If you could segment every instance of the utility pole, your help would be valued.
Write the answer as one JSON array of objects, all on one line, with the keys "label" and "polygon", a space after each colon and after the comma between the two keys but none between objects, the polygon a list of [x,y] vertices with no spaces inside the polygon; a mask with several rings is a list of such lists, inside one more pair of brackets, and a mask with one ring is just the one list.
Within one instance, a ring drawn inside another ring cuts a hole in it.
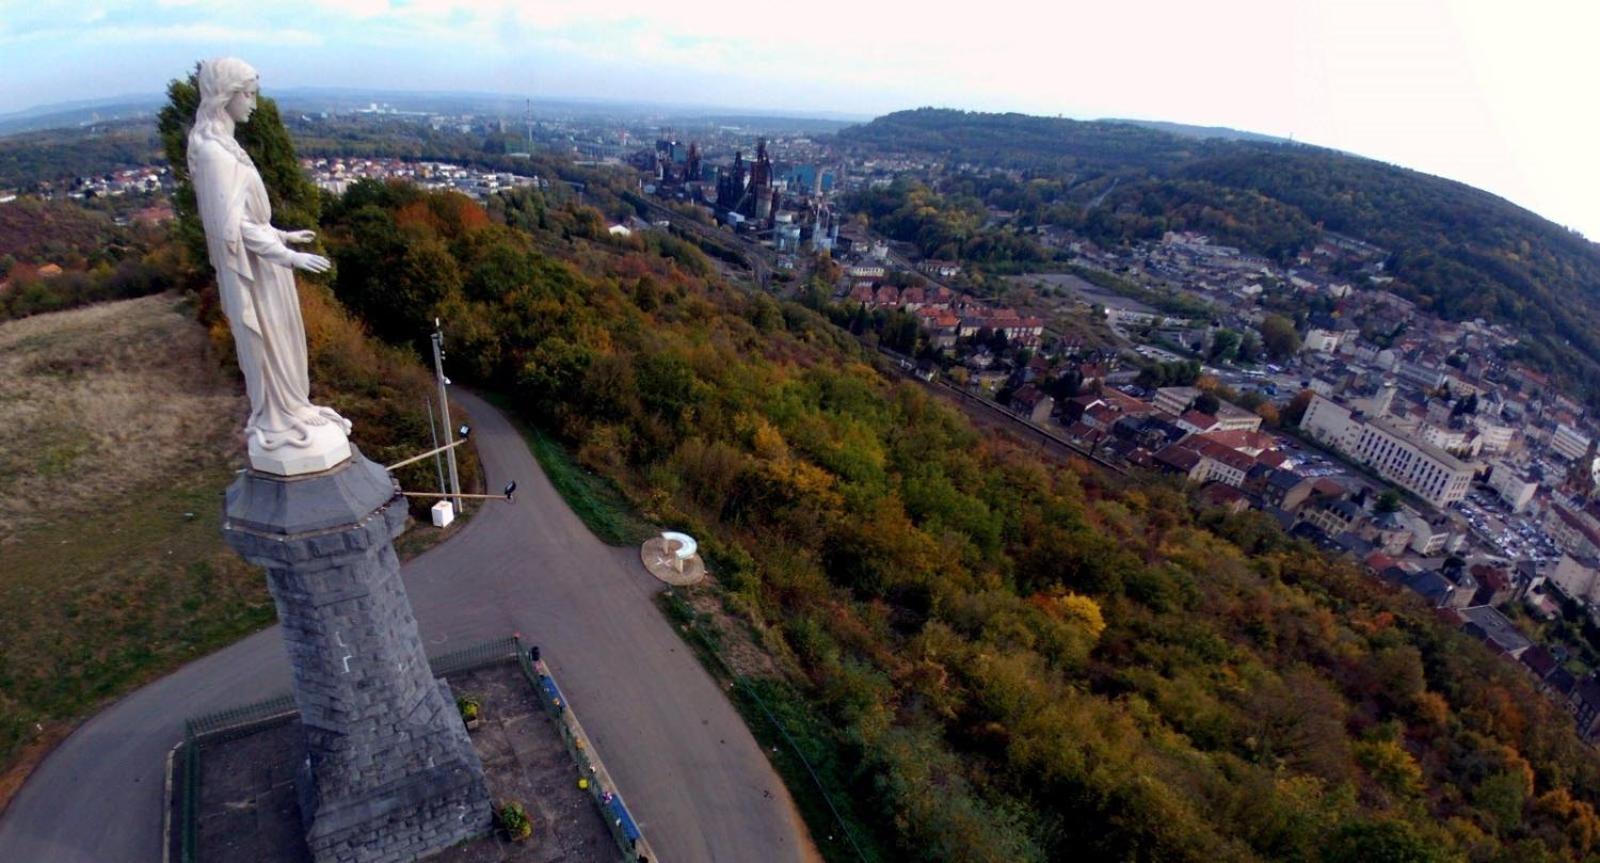
[{"label": "utility pole", "polygon": [[457,464],[453,445],[454,432],[449,412],[447,389],[448,381],[443,372],[442,362],[443,352],[442,348],[443,336],[438,317],[435,319],[436,328],[431,337],[441,412],[444,420],[444,436],[445,446],[452,447],[446,451],[446,459],[449,473],[451,498],[454,511],[458,517],[463,511]]},{"label": "utility pole", "polygon": [[431,446],[435,451],[434,458],[439,490],[442,495],[448,491],[445,482],[443,468],[443,456],[438,452],[439,446],[437,434],[437,427],[434,409],[432,404],[431,397],[425,396],[425,403],[427,407],[430,423],[430,436]]}]

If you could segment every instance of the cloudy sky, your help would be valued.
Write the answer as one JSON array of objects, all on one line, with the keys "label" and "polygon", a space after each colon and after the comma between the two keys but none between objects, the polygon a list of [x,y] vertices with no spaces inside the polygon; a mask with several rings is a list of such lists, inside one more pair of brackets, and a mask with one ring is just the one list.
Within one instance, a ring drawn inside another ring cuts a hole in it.
[{"label": "cloudy sky", "polygon": [[1255,0],[1072,2],[1037,0],[882,2],[878,0],[805,0],[783,3],[742,0],[268,0],[155,0],[101,4],[67,0],[0,0],[0,113],[66,100],[155,92],[202,57],[237,53],[261,69],[264,87],[317,85],[477,91],[871,114],[924,105],[1093,117],[1133,117],[1235,127],[1348,150],[1478,185],[1600,239],[1600,162],[1597,158],[1600,4],[1590,0]]}]

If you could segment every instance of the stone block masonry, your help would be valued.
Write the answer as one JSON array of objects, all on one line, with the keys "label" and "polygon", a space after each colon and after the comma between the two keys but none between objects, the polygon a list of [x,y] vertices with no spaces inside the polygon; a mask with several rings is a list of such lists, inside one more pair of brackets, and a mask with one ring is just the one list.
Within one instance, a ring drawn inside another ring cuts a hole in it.
[{"label": "stone block masonry", "polygon": [[391,542],[406,527],[407,507],[389,473],[355,451],[350,459],[327,471],[288,478],[247,470],[227,489],[223,532],[227,541],[246,561],[266,568],[292,668],[294,694],[306,736],[308,759],[301,769],[299,793],[309,847],[317,863],[386,863],[416,859],[491,830],[492,816],[482,768],[446,686],[432,677]]}]

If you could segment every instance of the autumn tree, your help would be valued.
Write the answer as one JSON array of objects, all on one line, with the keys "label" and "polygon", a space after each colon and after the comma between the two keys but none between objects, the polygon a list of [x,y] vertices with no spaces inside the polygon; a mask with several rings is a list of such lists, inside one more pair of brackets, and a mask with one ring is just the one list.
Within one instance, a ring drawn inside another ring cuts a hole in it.
[{"label": "autumn tree", "polygon": [[1262,344],[1267,353],[1272,359],[1281,361],[1296,354],[1300,349],[1301,339],[1292,320],[1280,314],[1269,314],[1262,321],[1259,328]]}]

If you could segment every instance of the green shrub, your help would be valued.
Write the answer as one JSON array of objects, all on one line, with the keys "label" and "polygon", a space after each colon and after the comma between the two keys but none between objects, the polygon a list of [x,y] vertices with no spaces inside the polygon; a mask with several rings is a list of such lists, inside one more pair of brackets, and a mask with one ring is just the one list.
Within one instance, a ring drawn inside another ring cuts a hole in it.
[{"label": "green shrub", "polygon": [[521,841],[530,837],[533,831],[533,826],[531,820],[526,814],[523,804],[519,801],[509,801],[504,803],[496,809],[495,816],[498,827],[504,831],[512,841]]}]

